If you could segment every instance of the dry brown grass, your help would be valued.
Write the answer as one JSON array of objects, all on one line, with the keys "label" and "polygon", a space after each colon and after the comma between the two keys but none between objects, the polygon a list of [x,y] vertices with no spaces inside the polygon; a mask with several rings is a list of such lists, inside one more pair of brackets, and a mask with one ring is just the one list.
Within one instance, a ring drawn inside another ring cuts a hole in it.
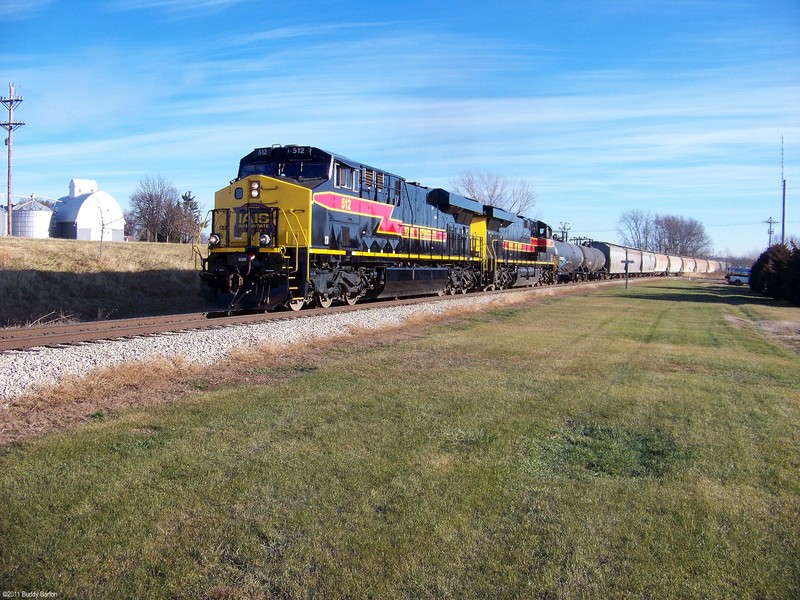
[{"label": "dry brown grass", "polygon": [[[322,359],[330,349],[341,345],[340,337],[278,348],[264,346],[254,353],[252,349],[234,351],[228,359],[219,363],[214,369],[189,364],[185,361],[166,359],[120,365],[94,371],[89,376],[68,378],[56,385],[42,388],[32,393],[12,399],[0,407],[0,445],[5,444],[95,420],[103,420],[119,409],[152,406],[172,403],[200,390],[212,390],[246,381],[253,385],[268,385],[279,374],[285,380],[285,374],[302,365],[314,364]],[[354,330],[351,335],[358,338],[358,348],[381,346],[402,340],[410,340],[422,334],[405,324],[380,331],[380,337],[361,336]],[[457,320],[462,313],[435,318],[439,324]],[[414,319],[417,326],[432,321],[433,317],[426,319]],[[262,368],[266,361],[271,366],[268,371]]]},{"label": "dry brown grass", "polygon": [[191,245],[167,244],[93,242],[53,239],[36,239],[0,237],[0,295],[3,299],[0,309],[0,326],[31,324],[37,322],[90,320],[130,317],[151,314],[198,311],[204,307],[198,294],[199,282]]}]

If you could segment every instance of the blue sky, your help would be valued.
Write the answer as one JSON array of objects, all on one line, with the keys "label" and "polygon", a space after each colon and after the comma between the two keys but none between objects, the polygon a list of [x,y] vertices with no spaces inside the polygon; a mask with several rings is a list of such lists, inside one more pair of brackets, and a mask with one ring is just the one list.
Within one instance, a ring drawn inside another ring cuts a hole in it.
[{"label": "blue sky", "polygon": [[800,4],[795,0],[618,0],[405,2],[220,0],[5,0],[0,6],[0,95],[7,96],[10,81],[24,99],[13,116],[27,124],[14,133],[13,194],[57,198],[67,194],[70,178],[93,178],[124,205],[144,177],[160,175],[182,191],[191,190],[206,210],[213,205],[213,193],[234,178],[239,158],[255,147],[291,143],[315,145],[429,185],[445,187],[463,171],[487,171],[532,182],[537,196],[535,215],[555,226],[568,221],[571,234],[615,242],[618,217],[631,208],[692,218],[703,222],[717,252],[748,253],[767,246],[767,218],[781,219],[781,135],[788,188],[787,233],[800,237]]}]

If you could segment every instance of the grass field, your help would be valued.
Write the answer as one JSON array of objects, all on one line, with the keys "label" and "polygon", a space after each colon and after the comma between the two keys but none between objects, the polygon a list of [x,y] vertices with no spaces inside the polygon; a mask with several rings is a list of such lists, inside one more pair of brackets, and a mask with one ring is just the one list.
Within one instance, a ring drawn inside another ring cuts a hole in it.
[{"label": "grass field", "polygon": [[668,280],[461,316],[378,335],[367,344],[348,339],[288,362],[250,356],[245,381],[203,390],[170,405],[100,414],[94,423],[0,448],[0,590],[50,590],[71,598],[152,597],[251,598],[258,597],[797,598],[800,590],[800,355],[763,332],[759,321],[800,322],[800,309],[776,306],[741,289]]}]

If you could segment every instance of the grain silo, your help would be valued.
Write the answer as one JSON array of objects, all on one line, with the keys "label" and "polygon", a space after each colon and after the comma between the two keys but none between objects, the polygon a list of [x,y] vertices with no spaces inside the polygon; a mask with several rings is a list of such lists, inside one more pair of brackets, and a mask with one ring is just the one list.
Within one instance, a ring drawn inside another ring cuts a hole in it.
[{"label": "grain silo", "polygon": [[28,200],[28,201],[15,205],[12,210],[12,235],[17,237],[38,238],[48,238],[52,211],[49,207],[35,200]]},{"label": "grain silo", "polygon": [[4,206],[0,206],[0,236],[5,236],[7,233],[7,211]]}]

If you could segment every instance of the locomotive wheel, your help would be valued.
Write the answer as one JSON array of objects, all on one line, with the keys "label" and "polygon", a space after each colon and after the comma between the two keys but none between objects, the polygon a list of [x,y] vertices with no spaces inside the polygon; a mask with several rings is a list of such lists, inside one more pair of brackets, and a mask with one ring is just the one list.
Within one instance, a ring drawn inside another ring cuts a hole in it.
[{"label": "locomotive wheel", "polygon": [[317,307],[325,309],[329,308],[332,304],[333,300],[329,296],[317,293],[314,296],[315,303]]},{"label": "locomotive wheel", "polygon": [[351,294],[353,295],[345,295],[345,301],[348,306],[354,306],[357,302],[359,298],[360,297],[356,294]]},{"label": "locomotive wheel", "polygon": [[304,298],[294,298],[288,302],[287,305],[291,310],[295,312],[300,310],[304,306],[305,302]]}]

